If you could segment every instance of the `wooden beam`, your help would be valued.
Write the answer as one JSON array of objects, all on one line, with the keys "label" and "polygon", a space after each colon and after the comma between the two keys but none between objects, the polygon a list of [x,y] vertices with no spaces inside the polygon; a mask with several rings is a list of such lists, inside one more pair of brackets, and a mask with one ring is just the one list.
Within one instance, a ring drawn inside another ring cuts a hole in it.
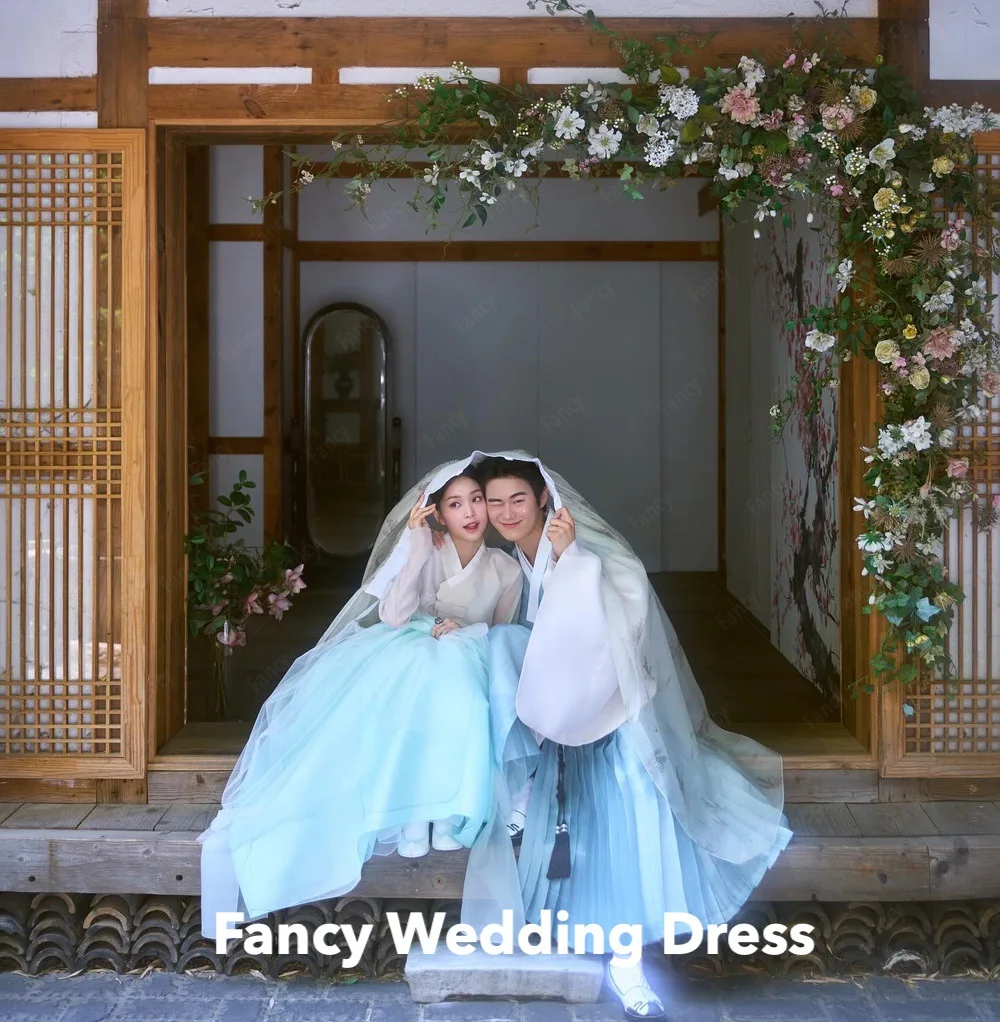
[{"label": "wooden beam", "polygon": [[53,78],[0,78],[0,110],[12,112],[31,111],[93,111],[97,109],[97,76],[85,77]]},{"label": "wooden beam", "polygon": [[69,803],[73,802],[90,803],[96,802],[96,781],[92,779],[73,779],[47,780],[24,778],[0,778],[0,802],[32,802]]},{"label": "wooden beam", "polygon": [[[264,394],[263,415],[264,449],[263,484],[263,533],[265,542],[282,538],[283,476],[282,465],[283,443],[283,265],[281,233],[287,196],[283,196],[281,202],[268,204],[263,213],[264,244],[263,249],[263,367]],[[283,180],[283,156],[280,144],[263,147],[263,187],[265,195],[281,191]]]},{"label": "wooden beam", "polygon": [[98,127],[145,127],[147,119],[148,59],[147,20],[147,0],[98,0],[97,53],[98,63],[97,86]]},{"label": "wooden beam", "polygon": [[98,803],[113,804],[144,804],[147,800],[147,785],[145,777],[132,779],[100,778],[96,780],[96,799]]},{"label": "wooden beam", "polygon": [[252,223],[244,224],[208,224],[207,229],[207,241],[235,241],[240,242],[251,241],[264,242],[264,224]]},{"label": "wooden beam", "polygon": [[217,454],[260,455],[265,453],[266,437],[233,436],[229,437],[207,437],[206,448],[208,454]]},{"label": "wooden beam", "polygon": [[153,85],[148,90],[149,116],[157,120],[182,122],[188,124],[224,119],[271,120],[304,120],[324,125],[328,130],[340,127],[362,127],[382,123],[399,114],[399,108],[393,108],[388,101],[395,87],[387,86],[353,85]]},{"label": "wooden beam", "polygon": [[527,241],[442,242],[434,241],[403,242],[399,241],[371,242],[306,242],[299,242],[298,254],[301,261],[408,261],[485,262],[527,261],[713,261],[717,259],[718,245],[717,241],[631,242],[571,241],[557,242]]},{"label": "wooden beam", "polygon": [[[210,148],[206,146],[188,146],[186,150],[186,239],[187,433],[187,453],[189,473],[207,468],[210,412],[209,380],[210,376],[209,326],[210,318],[209,245],[209,164]],[[189,486],[188,507],[191,512],[207,510],[210,504],[207,486]]]},{"label": "wooden beam", "polygon": [[966,107],[978,102],[983,104],[987,109],[996,110],[1000,109],[1000,80],[955,80],[933,79],[926,82],[922,98],[928,105],[936,107],[957,103]]},{"label": "wooden beam", "polygon": [[[544,17],[524,18],[471,17],[467,18],[208,18],[154,18],[149,23],[149,59],[152,66],[256,66],[266,53],[268,65],[325,68],[363,65],[411,67],[446,66],[458,58],[473,66],[509,68],[616,65],[620,62],[607,37],[590,34],[581,19]],[[607,19],[604,23],[619,34],[655,44],[658,36],[692,32],[707,43],[682,59],[694,74],[707,66],[734,66],[740,55],[755,53],[772,62],[796,46],[796,29],[801,30],[803,47],[811,48],[825,28],[808,18],[796,23],[786,18],[651,18]],[[871,66],[878,51],[876,18],[837,19],[838,48],[862,66]]]}]

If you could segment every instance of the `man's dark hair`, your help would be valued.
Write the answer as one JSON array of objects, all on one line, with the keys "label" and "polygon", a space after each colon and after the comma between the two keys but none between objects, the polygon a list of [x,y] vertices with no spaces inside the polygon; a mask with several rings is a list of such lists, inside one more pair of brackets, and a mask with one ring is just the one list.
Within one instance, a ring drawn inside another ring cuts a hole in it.
[{"label": "man's dark hair", "polygon": [[546,489],[546,484],[539,468],[535,462],[502,458],[488,458],[478,467],[484,490],[490,481],[500,479],[520,479],[528,483],[538,503],[541,503],[543,493]]}]

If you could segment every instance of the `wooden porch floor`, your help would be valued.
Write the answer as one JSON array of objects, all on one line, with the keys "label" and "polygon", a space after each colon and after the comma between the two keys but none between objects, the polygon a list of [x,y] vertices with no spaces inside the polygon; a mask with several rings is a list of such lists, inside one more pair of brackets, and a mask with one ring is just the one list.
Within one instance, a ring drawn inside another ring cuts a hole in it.
[{"label": "wooden porch floor", "polygon": [[[1000,897],[1000,802],[936,802],[916,803],[799,803],[786,806],[795,837],[752,896],[755,901],[846,901],[850,900],[921,901]],[[169,894],[199,894],[199,835],[218,810],[216,805],[176,803],[148,805],[0,803],[0,891]],[[460,898],[467,853],[432,853],[420,860],[376,856],[367,864],[357,894],[381,897]]]}]

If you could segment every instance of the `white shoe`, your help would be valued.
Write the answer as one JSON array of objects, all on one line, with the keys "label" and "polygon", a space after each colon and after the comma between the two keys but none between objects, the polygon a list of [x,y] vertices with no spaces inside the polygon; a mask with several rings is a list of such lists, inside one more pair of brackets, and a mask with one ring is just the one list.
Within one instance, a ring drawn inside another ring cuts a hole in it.
[{"label": "white shoe", "polygon": [[632,1018],[649,1019],[663,1019],[667,1017],[663,1003],[649,985],[643,972],[641,962],[633,966],[616,966],[613,962],[609,962],[607,972],[608,984],[624,1006],[626,1015]]},{"label": "white shoe", "polygon": [[402,857],[411,858],[418,858],[426,855],[430,849],[429,832],[429,824],[425,822],[407,824],[403,827],[397,849],[398,854]]},{"label": "white shoe", "polygon": [[434,849],[440,851],[456,851],[465,846],[455,837],[455,825],[449,820],[433,821],[431,828],[431,844]]}]

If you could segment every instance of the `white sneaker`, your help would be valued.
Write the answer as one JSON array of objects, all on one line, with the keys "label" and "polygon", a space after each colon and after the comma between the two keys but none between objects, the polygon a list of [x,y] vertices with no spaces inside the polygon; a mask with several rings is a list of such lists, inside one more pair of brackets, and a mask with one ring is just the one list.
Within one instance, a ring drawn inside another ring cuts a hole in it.
[{"label": "white sneaker", "polygon": [[643,972],[641,962],[633,966],[616,966],[613,961],[608,964],[607,975],[609,986],[620,1000],[625,1010],[626,1015],[632,1018],[649,1019],[663,1019],[667,1017],[663,1003],[649,985]]},{"label": "white sneaker", "polygon": [[431,844],[434,849],[440,851],[455,851],[464,847],[455,836],[455,825],[449,820],[441,820],[432,822],[431,831]]},{"label": "white sneaker", "polygon": [[402,857],[411,858],[416,858],[424,856],[428,853],[430,848],[429,833],[429,824],[425,822],[407,824],[403,827],[397,849],[398,854]]}]

